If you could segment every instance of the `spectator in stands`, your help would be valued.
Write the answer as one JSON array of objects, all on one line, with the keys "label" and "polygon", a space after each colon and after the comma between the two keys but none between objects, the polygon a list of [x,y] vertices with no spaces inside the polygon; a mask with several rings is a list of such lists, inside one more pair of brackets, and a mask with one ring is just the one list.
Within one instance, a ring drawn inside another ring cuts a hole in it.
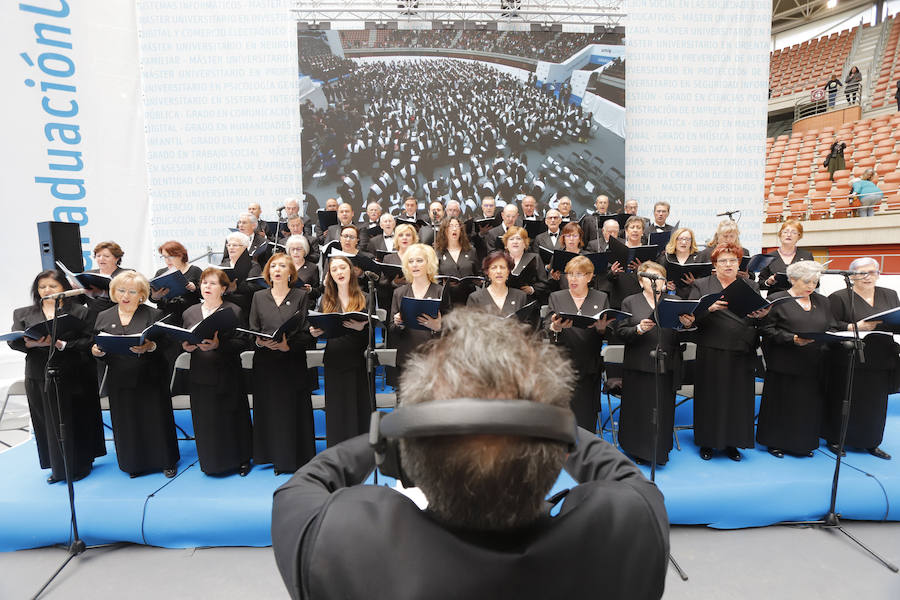
[{"label": "spectator in stands", "polygon": [[852,185],[851,192],[851,197],[859,200],[860,206],[858,216],[874,216],[875,205],[879,205],[884,194],[876,184],[871,181],[874,175],[874,169],[869,168],[863,173],[862,177],[855,180]]},{"label": "spectator in stands", "polygon": [[839,170],[844,170],[846,167],[844,156],[844,151],[846,147],[846,143],[841,142],[835,137],[830,149],[829,155],[826,159],[825,164],[833,182],[834,173]]},{"label": "spectator in stands", "polygon": [[898,110],[899,112],[900,110],[900,80],[898,80],[896,86],[897,84],[897,89],[894,96],[897,102]]},{"label": "spectator in stands", "polygon": [[834,107],[838,88],[838,86],[843,87],[843,83],[839,80],[839,75],[835,74],[825,85],[823,89],[828,93],[828,107]]},{"label": "spectator in stands", "polygon": [[845,81],[845,93],[848,103],[853,104],[857,103],[861,96],[860,90],[861,84],[861,74],[857,66],[852,66]]}]

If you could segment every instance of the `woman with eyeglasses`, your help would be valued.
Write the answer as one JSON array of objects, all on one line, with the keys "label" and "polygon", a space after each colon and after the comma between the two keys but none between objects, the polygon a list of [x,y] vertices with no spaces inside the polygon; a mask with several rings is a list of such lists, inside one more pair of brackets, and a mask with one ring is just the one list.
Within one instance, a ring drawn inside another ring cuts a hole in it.
[{"label": "woman with eyeglasses", "polygon": [[775,304],[761,325],[762,345],[767,367],[758,418],[756,441],[767,447],[769,454],[782,459],[786,453],[796,456],[812,456],[819,443],[826,378],[825,361],[829,347],[801,336],[806,332],[825,332],[835,329],[836,324],[828,299],[815,292],[823,266],[813,261],[801,261],[787,266],[787,273],[791,286],[788,290],[770,294],[769,298],[774,300],[788,295],[795,299]]},{"label": "woman with eyeglasses", "polygon": [[[583,254],[585,245],[584,242],[584,234],[580,225],[576,223],[567,223],[560,232],[564,251],[577,254]],[[550,269],[548,274],[549,278],[548,283],[549,289],[555,291],[561,289],[563,290],[568,289],[568,280],[565,272]],[[596,280],[592,283],[596,284]]]},{"label": "woman with eyeglasses", "polygon": [[496,250],[487,255],[482,264],[482,271],[486,274],[489,284],[475,291],[468,297],[466,305],[503,317],[510,316],[528,303],[526,294],[521,290],[507,287],[508,276],[514,265],[511,257],[505,251]]},{"label": "woman with eyeglasses", "polygon": [[[434,246],[439,263],[438,267],[439,279],[443,276],[464,277],[481,275],[478,256],[468,239],[461,221],[458,217],[448,217],[443,220],[436,234]],[[448,279],[446,281],[450,299],[453,306],[465,305],[469,296],[475,289],[475,284],[471,281],[459,282]]]},{"label": "woman with eyeglasses", "polygon": [[[685,227],[681,227],[674,230],[666,246],[658,259],[658,263],[664,267],[668,263],[683,265],[688,264],[698,263],[698,249],[693,231]],[[667,289],[686,297],[690,286],[696,278],[688,272],[679,282],[667,281]]]},{"label": "woman with eyeglasses", "polygon": [[[845,447],[862,449],[879,458],[889,460],[892,456],[880,449],[885,425],[888,395],[900,387],[900,348],[891,335],[876,335],[865,336],[865,362],[855,361],[851,393],[850,414],[845,443]],[[879,278],[879,264],[873,257],[855,259],[848,268],[859,274],[852,277],[852,293],[843,288],[831,294],[828,298],[838,329],[852,330],[851,319],[855,318],[860,333],[874,330],[897,333],[897,329],[889,327],[879,321],[863,321],[867,317],[900,306],[897,291],[875,285]],[[839,440],[841,421],[841,408],[846,389],[848,351],[841,348],[834,348],[828,370],[829,378],[823,435],[832,450],[836,452]],[[851,317],[850,305],[851,293],[853,298],[853,313]]]},{"label": "woman with eyeglasses", "polygon": [[[246,340],[231,331],[218,331],[213,337],[196,344],[182,343],[183,350],[192,354],[188,379],[191,401],[191,413],[200,467],[205,474],[216,475],[237,471],[245,477],[251,470],[252,442],[250,411],[242,373],[241,352],[247,348]],[[219,310],[232,310],[240,323],[245,323],[245,317],[239,306],[225,299],[225,292],[231,283],[223,270],[208,266],[202,273],[200,287],[202,302],[187,309],[184,314],[184,326],[190,328]]]},{"label": "woman with eyeglasses", "polygon": [[[440,334],[441,326],[441,318],[450,308],[449,298],[445,293],[444,287],[438,284],[436,278],[438,266],[437,257],[432,247],[421,244],[414,244],[404,252],[402,266],[405,279],[409,282],[395,289],[392,300],[389,322],[388,339],[397,350],[396,364],[398,380],[402,377],[403,367],[411,354],[434,336]],[[435,318],[424,314],[417,317],[417,322],[424,330],[410,327],[404,321],[401,311],[403,297],[410,297],[420,299],[435,299],[441,301],[440,310]]]},{"label": "woman with eyeglasses", "polygon": [[[622,449],[639,463],[652,461],[653,435],[658,435],[656,461],[660,466],[666,464],[673,444],[673,436],[676,381],[675,377],[680,361],[679,333],[673,329],[659,328],[653,318],[653,308],[665,291],[665,268],[649,260],[638,267],[638,272],[658,275],[664,279],[654,280],[640,278],[642,292],[625,298],[621,309],[633,315],[614,323],[613,327],[625,346],[623,369],[622,398],[619,422],[618,439]],[[651,353],[657,348],[657,341],[666,356],[661,373],[658,430],[652,425],[651,416],[656,404],[656,362]],[[683,325],[689,320],[682,318]]]},{"label": "woman with eyeglasses", "polygon": [[546,268],[538,253],[528,252],[530,241],[526,230],[522,227],[513,226],[508,228],[506,232],[501,239],[506,250],[513,261],[513,267],[510,274],[515,275],[518,281],[518,288],[525,293],[529,302],[533,300],[543,300],[549,291]]},{"label": "woman with eyeglasses", "polygon": [[[706,248],[700,251],[698,257],[698,262],[714,262],[711,257],[712,254],[717,247],[722,244],[732,244],[738,247],[742,248],[742,257],[750,257],[749,250],[741,245],[739,237],[739,228],[737,222],[731,219],[727,219],[720,222],[717,227],[716,231]],[[753,274],[738,270],[737,276],[749,279],[754,279]]]},{"label": "woman with eyeglasses", "polygon": [[[166,363],[162,350],[163,342],[148,341],[130,348],[131,355],[105,354],[95,342],[90,352],[107,366],[106,382],[114,440],[119,468],[133,478],[148,472],[163,471],[167,478],[174,477],[180,456],[177,444]],[[163,316],[162,312],[145,304],[150,292],[148,279],[134,271],[126,271],[113,278],[110,285],[110,292],[117,305],[98,315],[94,328],[99,333],[104,332],[115,335],[138,334]]]},{"label": "woman with eyeglasses", "polygon": [[[93,257],[96,268],[87,271],[108,276],[112,279],[119,274],[127,270],[120,266],[124,252],[118,243],[111,241],[105,241],[97,244],[93,251]],[[95,288],[89,288],[85,297],[85,303],[91,314],[91,319],[95,319],[98,314],[113,307],[117,304],[108,290],[102,290]]]},{"label": "woman with eyeglasses", "polygon": [[[740,461],[742,456],[738,448],[754,448],[755,386],[755,369],[759,319],[768,314],[768,309],[754,312],[744,317],[730,312],[726,300],[718,300],[706,310],[699,310],[681,322],[686,326],[696,325],[697,356],[695,365],[694,426],[695,443],[699,446],[701,459],[710,460],[715,449],[723,449],[730,460]],[[736,281],[743,249],[735,244],[724,243],[716,247],[710,256],[715,269],[711,276],[697,279],[691,284],[689,299],[698,299],[707,294],[719,292]],[[752,288],[758,289],[755,282],[747,281]]]},{"label": "woman with eyeglasses", "polygon": [[[255,339],[252,392],[254,401],[253,456],[257,464],[272,464],[275,475],[294,472],[315,454],[315,435],[309,386],[304,376],[307,370],[306,348],[312,340],[307,323],[308,295],[305,290],[293,287],[296,277],[293,261],[283,253],[272,255],[263,269],[263,276],[270,287],[259,291],[253,297],[249,319],[250,330],[271,334],[296,315],[299,321],[278,339],[270,339],[259,336]],[[298,375],[290,385],[285,386],[284,375],[289,373]]]},{"label": "woman with eyeglasses", "polygon": [[257,261],[252,260],[248,251],[251,241],[247,235],[239,231],[230,233],[226,239],[226,252],[221,263],[221,267],[233,269],[234,271],[226,290],[225,300],[239,307],[244,315],[248,315],[253,294],[259,289],[247,283],[247,279],[261,276],[261,267]]},{"label": "woman with eyeglasses", "polygon": [[286,239],[285,244],[286,253],[290,258],[295,268],[297,277],[294,285],[303,289],[307,292],[310,303],[314,303],[322,293],[322,285],[320,281],[318,265],[307,260],[309,252],[309,242],[303,234],[294,234]]},{"label": "woman with eyeglasses", "polygon": [[778,230],[779,248],[768,254],[774,258],[769,264],[760,270],[759,277],[760,288],[767,290],[771,293],[789,289],[789,282],[776,282],[776,273],[786,273],[787,265],[806,260],[813,260],[813,253],[801,248],[797,248],[797,244],[803,236],[803,225],[796,219],[791,218],[784,221]]},{"label": "woman with eyeglasses", "polygon": [[588,328],[574,327],[572,319],[564,319],[559,313],[583,315],[594,315],[609,307],[607,293],[589,288],[594,275],[594,265],[587,257],[579,256],[570,260],[566,267],[568,288],[550,293],[548,306],[549,311],[545,324],[551,343],[565,347],[577,373],[576,386],[572,394],[571,406],[579,426],[595,433],[599,404],[600,380],[603,364],[600,353],[603,342],[604,333],[611,319],[601,318]]},{"label": "woman with eyeglasses", "polygon": [[[94,362],[88,353],[91,343],[91,329],[93,325],[86,307],[76,303],[76,298],[66,298],[62,302],[58,317],[68,313],[84,322],[83,330],[59,334],[56,344],[55,363],[58,369],[60,385],[49,394],[45,394],[45,371],[51,343],[50,335],[37,339],[25,337],[8,342],[9,347],[25,354],[24,383],[31,421],[41,469],[52,469],[46,482],[51,483],[65,480],[66,474],[58,436],[60,423],[65,422],[69,433],[66,438],[66,451],[73,481],[83,478],[91,471],[94,458],[106,454],[97,381]],[[31,287],[32,305],[14,309],[12,331],[22,331],[53,318],[55,301],[44,297],[72,289],[60,271],[46,269],[36,276]]]}]

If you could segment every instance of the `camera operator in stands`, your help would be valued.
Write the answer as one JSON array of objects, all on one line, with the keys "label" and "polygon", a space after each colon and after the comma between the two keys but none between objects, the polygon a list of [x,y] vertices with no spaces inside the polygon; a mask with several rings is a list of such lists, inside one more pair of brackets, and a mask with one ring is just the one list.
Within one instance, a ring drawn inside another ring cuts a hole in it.
[{"label": "camera operator in stands", "polygon": [[[382,419],[408,424],[390,443],[398,440],[399,468],[422,492],[429,503],[425,511],[395,489],[361,484],[373,470],[376,461],[366,435],[350,439],[316,456],[275,492],[272,525],[273,548],[280,571],[292,598],[431,598],[580,598],[596,595],[608,600],[658,598],[663,594],[668,546],[668,524],[661,493],[622,455],[606,442],[582,429],[576,431],[574,449],[566,444],[575,425],[567,408],[573,385],[571,366],[556,347],[534,342],[524,327],[478,312],[459,308],[444,317],[442,336],[431,342],[403,374],[398,410]],[[467,407],[451,414],[466,422],[461,432],[436,435],[423,430],[445,402]],[[562,467],[579,485],[545,499]],[[551,432],[553,419],[539,418],[534,428],[525,427],[525,415],[537,412],[560,417],[556,438]],[[496,402],[504,402],[502,418],[480,420],[472,416],[490,414]]]}]

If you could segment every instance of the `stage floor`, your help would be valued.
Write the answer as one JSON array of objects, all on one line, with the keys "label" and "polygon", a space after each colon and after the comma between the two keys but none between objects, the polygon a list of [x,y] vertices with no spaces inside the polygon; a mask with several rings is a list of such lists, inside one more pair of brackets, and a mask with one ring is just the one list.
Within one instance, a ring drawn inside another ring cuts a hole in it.
[{"label": "stage floor", "polygon": [[[176,478],[169,480],[159,473],[132,479],[117,468],[112,441],[107,444],[108,454],[96,460],[92,474],[75,484],[78,523],[81,536],[89,545],[123,541],[172,548],[212,546],[269,546],[272,492],[288,479],[288,475],[274,476],[271,466],[255,466],[248,476],[207,477],[200,470],[193,441],[179,441],[181,457]],[[722,529],[763,526],[778,522],[819,518],[827,511],[835,457],[823,445],[812,458],[774,458],[761,448],[743,451],[744,459],[736,464],[723,455],[706,462],[700,458],[689,430],[678,433],[682,451],[673,450],[668,464],[657,470],[657,482],[664,494],[670,521],[674,524],[703,524]],[[68,501],[65,483],[46,484],[47,471],[39,470],[33,439],[0,455],[0,551],[42,547],[67,542],[70,535]],[[846,519],[900,522],[900,394],[891,398],[883,448],[896,458],[887,462],[864,453],[850,452],[842,463],[837,510]],[[189,411],[176,411],[176,422],[188,433],[192,432]],[[690,403],[685,403],[676,413],[676,424],[690,422]],[[324,414],[316,410],[317,431],[323,434]],[[571,480],[563,476],[556,487],[571,485]]]}]

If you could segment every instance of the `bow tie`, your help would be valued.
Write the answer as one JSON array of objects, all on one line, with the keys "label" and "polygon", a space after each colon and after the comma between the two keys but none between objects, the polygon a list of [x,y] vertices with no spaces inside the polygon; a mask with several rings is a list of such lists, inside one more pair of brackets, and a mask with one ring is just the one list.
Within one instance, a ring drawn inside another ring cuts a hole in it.
[{"label": "bow tie", "polygon": [[392,239],[393,236],[391,235],[386,235],[382,237],[385,239]]}]

